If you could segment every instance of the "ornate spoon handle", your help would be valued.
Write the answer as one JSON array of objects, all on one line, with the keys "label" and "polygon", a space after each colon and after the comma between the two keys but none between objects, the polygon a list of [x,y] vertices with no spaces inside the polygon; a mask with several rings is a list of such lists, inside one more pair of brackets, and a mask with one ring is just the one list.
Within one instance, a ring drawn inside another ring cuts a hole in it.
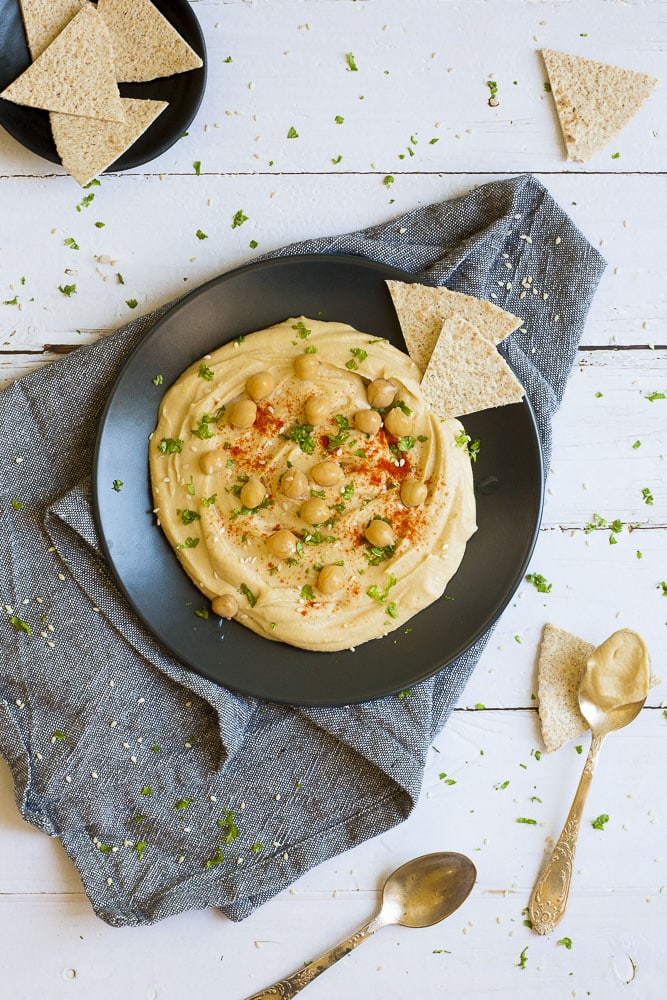
[{"label": "ornate spoon handle", "polygon": [[567,904],[571,881],[578,834],[584,807],[604,736],[593,735],[589,751],[575,796],[562,832],[545,867],[539,876],[530,899],[528,910],[533,929],[539,934],[546,934],[553,930],[564,914]]},{"label": "ornate spoon handle", "polygon": [[377,915],[354,934],[296,972],[284,979],[250,996],[246,1000],[289,1000],[316,978],[339,960],[347,955],[385,924],[379,919]]}]

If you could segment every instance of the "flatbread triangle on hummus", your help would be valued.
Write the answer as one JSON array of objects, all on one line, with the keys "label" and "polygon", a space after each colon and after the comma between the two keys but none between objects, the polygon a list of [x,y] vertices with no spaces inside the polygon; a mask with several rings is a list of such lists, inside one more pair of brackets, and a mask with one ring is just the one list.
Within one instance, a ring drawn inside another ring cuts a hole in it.
[{"label": "flatbread triangle on hummus", "polygon": [[116,77],[119,82],[142,82],[200,68],[203,64],[201,59],[170,23],[149,0],[99,0],[98,11],[105,21],[111,35],[116,67]]},{"label": "flatbread triangle on hummus", "polygon": [[447,419],[521,401],[524,394],[523,388],[492,342],[485,337],[471,324],[456,314],[445,321],[422,379],[420,387],[423,395],[434,412]]},{"label": "flatbread triangle on hummus", "polygon": [[86,4],[86,0],[20,0],[21,11],[29,49],[33,62],[51,44],[66,25]]},{"label": "flatbread triangle on hummus", "polygon": [[658,81],[649,75],[558,51],[543,49],[541,53],[545,64],[569,160],[586,161],[610,142],[631,120],[646,100]]},{"label": "flatbread triangle on hummus", "polygon": [[409,354],[423,372],[426,368],[441,331],[443,322],[457,314],[470,323],[488,340],[494,344],[499,343],[520,325],[520,319],[488,301],[441,287],[428,286],[418,283],[407,283],[390,280],[386,282],[389,289]]},{"label": "flatbread triangle on hummus", "polygon": [[23,105],[104,120],[124,122],[124,114],[115,77],[111,45],[108,32],[102,20],[91,5],[87,5],[70,21],[51,44],[0,96],[5,99]]},{"label": "flatbread triangle on hummus", "polygon": [[120,157],[168,106],[167,102],[162,101],[122,98],[122,103],[126,119],[126,123],[102,122],[84,117],[52,113],[50,117],[53,135],[57,151],[65,168],[81,186],[86,185]]}]

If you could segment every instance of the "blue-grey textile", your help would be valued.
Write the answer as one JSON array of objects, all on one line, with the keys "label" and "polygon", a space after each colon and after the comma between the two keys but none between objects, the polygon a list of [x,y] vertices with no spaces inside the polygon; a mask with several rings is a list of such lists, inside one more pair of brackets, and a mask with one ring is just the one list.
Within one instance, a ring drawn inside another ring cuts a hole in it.
[{"label": "blue-grey textile", "polygon": [[[411,696],[337,708],[294,708],[245,698],[195,674],[173,658],[145,628],[120,596],[101,556],[90,504],[89,472],[99,413],[123,362],[162,309],[19,380],[0,393],[1,502],[2,658],[0,665],[0,750],[12,770],[18,807],[27,821],[60,840],[75,864],[97,915],[116,926],[150,923],[185,910],[215,905],[237,921],[316,864],[407,819],[418,798],[427,751],[460,695],[485,644],[483,639],[450,667],[413,688]],[[548,462],[551,416],[558,407],[604,262],[536,179],[524,176],[481,186],[462,198],[422,208],[362,232],[304,242],[279,253],[352,253],[401,267],[428,282],[488,298],[523,318],[524,323],[501,348],[527,389],[537,417]]]}]

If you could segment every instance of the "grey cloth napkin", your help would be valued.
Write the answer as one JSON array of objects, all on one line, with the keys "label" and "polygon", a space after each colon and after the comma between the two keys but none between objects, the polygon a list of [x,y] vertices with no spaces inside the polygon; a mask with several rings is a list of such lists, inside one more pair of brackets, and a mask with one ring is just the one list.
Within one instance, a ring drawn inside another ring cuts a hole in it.
[{"label": "grey cloth napkin", "polygon": [[[483,638],[453,665],[413,688],[411,696],[337,708],[298,709],[241,696],[193,673],[167,653],[127,606],[104,565],[92,515],[88,477],[100,410],[124,360],[163,309],[18,381],[0,393],[1,496],[2,660],[0,667],[0,750],[12,769],[18,806],[26,820],[60,840],[75,864],[97,915],[114,926],[145,924],[188,909],[216,906],[238,921],[317,863],[388,829],[409,816],[418,797],[428,748],[448,717],[485,645]],[[525,320],[501,348],[526,387],[537,417],[548,464],[551,416],[558,407],[604,262],[536,179],[522,176],[481,186],[464,197],[423,208],[361,232],[307,241],[278,253],[353,253],[407,269],[423,280],[496,301]]]}]

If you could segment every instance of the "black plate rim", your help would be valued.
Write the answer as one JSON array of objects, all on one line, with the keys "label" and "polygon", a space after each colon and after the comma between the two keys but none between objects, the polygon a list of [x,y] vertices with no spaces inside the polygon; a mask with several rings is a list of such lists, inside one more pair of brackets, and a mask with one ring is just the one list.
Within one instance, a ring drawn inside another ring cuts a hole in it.
[{"label": "black plate rim", "polygon": [[[150,620],[136,604],[117,569],[106,538],[100,506],[100,465],[107,420],[124,377],[133,364],[136,354],[151,337],[158,336],[160,326],[207,293],[211,288],[232,281],[240,274],[302,263],[325,266],[329,263],[348,263],[381,273],[384,277],[411,282],[420,281],[415,275],[391,265],[350,254],[310,254],[306,253],[273,257],[247,263],[215,276],[177,301],[151,325],[136,344],[118,372],[100,415],[93,456],[92,471],[92,507],[101,547],[109,570],[128,603],[154,637],[168,649],[187,667],[211,680],[240,694],[280,703],[306,707],[330,707],[376,700],[410,687],[448,667],[456,660],[467,653],[498,620],[511,601],[527,571],[540,531],[544,501],[544,467],[542,445],[533,408],[526,394],[522,402],[512,405],[526,409],[538,473],[537,494],[532,532],[526,543],[524,558],[504,596],[480,622],[474,632],[438,665],[427,669],[407,669],[399,684],[393,683],[379,689],[377,684],[351,697],[321,698],[292,692],[289,697],[282,698],[276,691],[267,696],[252,685],[245,685],[221,679],[179,653],[175,654],[167,640],[157,634]],[[264,640],[270,647],[274,644],[269,640]]]},{"label": "black plate rim", "polygon": [[[208,69],[207,51],[203,31],[191,4],[186,0],[152,0],[162,14],[170,20],[168,12],[176,5],[187,26],[181,26],[180,33],[201,58],[203,63],[201,68],[182,74],[174,74],[174,78],[187,76],[191,80],[198,81],[198,87],[194,89],[188,105],[183,107],[167,138],[148,144],[148,140],[152,139],[151,130],[171,109],[167,108],[132,145],[115,161],[103,170],[102,174],[131,170],[150,162],[166,152],[180,139],[191,124],[200,108],[206,88]],[[52,139],[46,143],[35,137],[34,127],[25,131],[16,128],[12,121],[2,111],[2,106],[11,103],[0,100],[0,126],[19,144],[44,160],[62,166]],[[173,78],[169,77],[137,84],[119,84],[121,97],[130,97],[162,99],[155,91],[155,85]],[[19,114],[29,122],[39,115],[49,115],[46,111],[11,104],[15,115]],[[22,25],[18,0],[4,0],[4,2],[13,2],[19,11],[19,20]]]}]

